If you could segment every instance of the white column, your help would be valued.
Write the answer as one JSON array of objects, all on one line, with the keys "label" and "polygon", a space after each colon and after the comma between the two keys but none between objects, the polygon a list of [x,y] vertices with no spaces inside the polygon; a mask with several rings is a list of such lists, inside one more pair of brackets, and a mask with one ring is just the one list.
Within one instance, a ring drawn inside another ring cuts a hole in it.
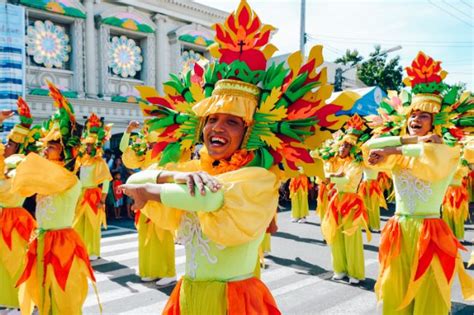
[{"label": "white column", "polygon": [[156,87],[158,91],[162,92],[162,85],[167,79],[168,74],[166,68],[167,68],[166,64],[167,58],[166,48],[168,44],[168,40],[166,26],[167,20],[166,16],[160,14],[156,14],[154,18],[155,22],[157,26],[156,33],[155,49],[156,53],[155,55],[156,67],[155,71],[156,75]]},{"label": "white column", "polygon": [[84,0],[84,4],[86,11],[85,43],[86,75],[86,96],[92,98],[97,98],[98,88],[96,73],[97,73],[96,50],[97,45],[98,45],[95,34],[94,11],[93,4],[93,0]]},{"label": "white column", "polygon": [[84,22],[83,19],[75,19],[72,25],[71,43],[72,47],[72,69],[74,73],[73,77],[73,81],[70,88],[78,93],[79,98],[84,98],[84,63],[83,56],[84,52],[83,45]]}]

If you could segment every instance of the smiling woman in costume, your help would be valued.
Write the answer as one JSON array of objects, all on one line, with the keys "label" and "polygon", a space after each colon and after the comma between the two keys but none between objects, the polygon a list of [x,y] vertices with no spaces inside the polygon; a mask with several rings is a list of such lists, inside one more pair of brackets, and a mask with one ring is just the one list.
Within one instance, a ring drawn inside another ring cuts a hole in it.
[{"label": "smiling woman in costume", "polygon": [[379,253],[380,270],[375,289],[378,298],[383,300],[383,314],[448,314],[451,306],[451,286],[455,273],[458,272],[464,297],[468,299],[474,298],[473,279],[465,272],[459,249],[465,250],[444,221],[440,217],[440,207],[447,188],[456,170],[460,156],[459,149],[453,145],[463,137],[462,127],[472,125],[472,117],[462,117],[463,113],[473,108],[474,102],[458,100],[458,89],[446,86],[442,81],[446,74],[440,67],[440,63],[420,52],[407,71],[409,76],[404,82],[412,88],[410,95],[404,90],[400,95],[401,101],[392,104],[385,103],[382,107],[385,112],[380,116],[378,132],[384,134],[403,135],[382,137],[368,141],[367,146],[364,151],[367,162],[377,169],[392,171],[396,197],[395,216],[389,220],[383,229]]},{"label": "smiling woman in costume", "polygon": [[[131,176],[122,189],[135,200],[135,206],[166,230],[178,230],[179,238],[186,248],[186,273],[176,286],[164,311],[165,314],[280,314],[272,295],[262,282],[252,275],[258,258],[258,248],[277,207],[280,182],[279,163],[286,172],[294,176],[298,174],[298,166],[306,167],[313,161],[306,146],[302,142],[305,135],[313,135],[319,126],[315,122],[320,116],[324,122],[332,112],[325,110],[324,99],[329,97],[331,89],[327,84],[324,72],[317,73],[315,68],[322,64],[322,47],[313,47],[305,64],[299,52],[290,56],[287,69],[284,63],[266,68],[266,62],[274,51],[273,45],[267,45],[272,27],[262,24],[246,2],[242,1],[237,11],[229,16],[224,25],[215,24],[217,45],[213,51],[219,59],[205,70],[198,65],[182,77],[174,76],[164,86],[165,96],[148,95],[144,89],[139,89],[143,97],[150,102],[148,110],[155,118],[148,121],[148,131],[160,131],[159,140],[153,150],[161,158],[156,170],[149,169]],[[200,152],[200,159],[183,162],[196,144],[202,141],[204,145]]]}]

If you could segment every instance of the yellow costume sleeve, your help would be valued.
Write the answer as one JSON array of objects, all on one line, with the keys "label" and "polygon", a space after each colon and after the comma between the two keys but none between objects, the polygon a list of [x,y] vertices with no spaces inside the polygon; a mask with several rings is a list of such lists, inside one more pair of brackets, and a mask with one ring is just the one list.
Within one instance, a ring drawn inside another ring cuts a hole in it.
[{"label": "yellow costume sleeve", "polygon": [[34,153],[29,153],[23,162],[18,165],[12,186],[12,191],[27,197],[37,193],[43,195],[52,195],[69,189],[79,181],[77,177],[71,172],[65,169],[64,167],[54,163]]},{"label": "yellow costume sleeve", "polygon": [[121,139],[119,146],[119,149],[123,154],[129,145],[130,136],[131,134],[127,132],[124,132]]},{"label": "yellow costume sleeve", "polygon": [[218,181],[223,184],[224,198],[224,205],[217,211],[205,213],[203,212],[198,212],[198,216],[200,221],[203,233],[214,242],[226,246],[235,246],[255,239],[263,234],[271,221],[277,207],[278,197],[279,180],[275,174],[265,169],[256,167],[250,167],[222,174],[217,176]]},{"label": "yellow costume sleeve", "polygon": [[[426,181],[438,181],[452,174],[453,170],[457,165],[460,157],[460,152],[459,148],[449,146],[445,144],[423,143],[419,143],[420,149],[417,149],[419,156],[391,155],[387,157],[381,162],[374,166],[370,165],[366,162],[366,166],[376,169],[386,171],[390,171],[396,169],[410,169],[412,174],[416,177]],[[372,139],[370,140],[361,148],[364,156],[364,161],[367,161],[371,146]],[[383,137],[375,140],[377,140],[384,139]],[[401,151],[405,152],[408,151],[404,149]],[[412,152],[412,150],[407,150]]]},{"label": "yellow costume sleeve", "polygon": [[109,182],[113,179],[112,178],[110,171],[107,164],[103,158],[99,157],[95,163],[95,171],[94,178],[97,184],[98,185],[105,182]]},{"label": "yellow costume sleeve", "polygon": [[[222,207],[212,212],[197,212],[203,233],[214,242],[226,246],[235,246],[255,239],[263,234],[271,221],[277,208],[279,179],[274,173],[265,169],[256,167],[249,167],[215,176],[223,186],[224,202]],[[169,230],[174,230],[178,228],[183,210],[169,208],[158,202],[150,201],[141,211],[161,228]]]}]

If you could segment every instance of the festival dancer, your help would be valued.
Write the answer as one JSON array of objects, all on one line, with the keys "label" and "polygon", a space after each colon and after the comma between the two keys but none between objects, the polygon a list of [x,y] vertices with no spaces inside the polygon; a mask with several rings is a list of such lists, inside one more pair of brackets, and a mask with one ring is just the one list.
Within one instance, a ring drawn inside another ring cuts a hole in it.
[{"label": "festival dancer", "polygon": [[464,297],[470,299],[474,298],[473,279],[466,274],[458,249],[464,249],[447,225],[440,217],[440,207],[447,188],[456,170],[460,156],[459,149],[453,146],[463,135],[461,126],[473,123],[458,117],[464,112],[474,106],[473,102],[459,102],[457,98],[458,89],[450,88],[442,82],[446,74],[441,68],[439,62],[421,52],[407,69],[408,78],[404,80],[405,84],[411,87],[411,95],[406,91],[402,92],[398,102],[383,105],[384,115],[380,116],[380,133],[402,136],[381,137],[368,141],[364,150],[364,158],[377,169],[390,171],[394,182],[396,197],[396,205],[395,216],[388,221],[383,230],[379,252],[380,270],[375,289],[378,299],[383,301],[383,314],[448,314],[451,307],[451,286],[456,270],[459,275]]},{"label": "festival dancer", "polygon": [[291,210],[292,222],[307,223],[306,218],[309,214],[308,196],[309,182],[308,178],[305,174],[301,174],[297,177],[291,178],[289,188],[290,192],[291,206]]},{"label": "festival dancer", "polygon": [[[467,161],[464,156],[462,156],[456,171],[443,199],[442,208],[442,218],[448,225],[458,240],[464,241],[464,223],[469,217],[469,196],[464,179],[468,174],[469,170],[468,166],[469,162],[474,163],[474,161]],[[470,149],[466,147],[461,150],[464,152]]]},{"label": "festival dancer", "polygon": [[51,95],[55,101],[54,105],[60,109],[43,125],[46,134],[42,140],[44,147],[44,158],[32,152],[17,166],[16,174],[13,180],[12,191],[26,197],[37,193],[36,217],[39,229],[34,241],[30,242],[27,255],[26,266],[17,284],[24,293],[20,297],[20,307],[23,314],[30,314],[35,304],[38,308],[39,314],[80,314],[82,306],[87,296],[88,286],[87,280],[95,281],[86,248],[80,237],[72,227],[75,208],[81,192],[81,183],[73,172],[77,150],[80,143],[79,136],[75,136],[76,126],[73,108],[56,87],[48,83]]},{"label": "festival dancer", "polygon": [[[161,288],[174,284],[176,282],[175,249],[173,232],[160,228],[159,225],[139,209],[135,209],[135,223],[138,233],[138,258],[139,266],[138,273],[142,281],[146,282],[155,281],[157,286]],[[158,139],[158,134],[155,132],[147,132],[147,125],[145,125],[141,133],[137,135],[131,136],[131,133],[139,127],[139,122],[135,121],[131,121],[122,137],[120,144],[120,149],[123,153],[122,158],[124,165],[128,168],[145,170],[153,164],[159,162],[159,155],[153,155],[153,149]],[[149,116],[147,110],[142,110],[144,115]]]},{"label": "festival dancer", "polygon": [[107,226],[106,220],[105,203],[110,183],[112,178],[107,164],[103,158],[103,146],[110,136],[111,125],[105,125],[103,119],[98,117],[95,113],[91,113],[85,123],[85,127],[81,137],[81,145],[78,156],[76,160],[76,169],[79,169],[79,176],[82,186],[81,196],[77,205],[73,227],[81,237],[87,249],[91,261],[98,259],[100,254],[101,226]]},{"label": "festival dancer", "polygon": [[335,140],[341,135],[338,131],[333,134],[333,138],[327,140],[323,143],[319,149],[315,150],[311,153],[313,157],[317,158],[321,160],[323,164],[323,176],[317,176],[316,179],[318,187],[317,204],[316,209],[316,213],[319,215],[321,222],[325,216],[330,201],[332,197],[336,192],[334,185],[331,181],[329,177],[330,169],[330,164],[328,160],[333,157],[335,152],[333,148]]},{"label": "festival dancer", "polygon": [[362,177],[362,157],[360,146],[366,136],[366,127],[361,117],[356,114],[346,123],[344,134],[334,143],[334,151],[331,158],[327,160],[329,166],[328,173],[330,180],[335,185],[337,192],[330,200],[327,211],[321,224],[322,232],[326,241],[331,247],[332,259],[334,271],[333,280],[341,280],[348,276],[350,284],[358,284],[361,280],[365,280],[365,270],[363,246],[361,227],[365,228],[369,242],[370,240],[370,233],[367,226],[368,217],[366,208],[362,199],[356,192]]},{"label": "festival dancer", "polygon": [[[175,76],[165,85],[166,97],[147,99],[159,105],[156,111],[160,117],[151,120],[149,130],[161,130],[159,146],[160,164],[157,170],[148,170],[132,175],[123,187],[126,194],[134,198],[135,206],[152,217],[164,228],[171,230],[179,229],[180,238],[186,249],[186,273],[174,290],[164,310],[165,314],[189,313],[194,314],[280,314],[271,294],[261,281],[252,276],[258,256],[258,248],[277,207],[280,180],[278,164],[293,175],[298,175],[298,166],[313,163],[308,151],[302,142],[305,135],[314,134],[318,109],[324,108],[327,83],[324,73],[315,71],[322,61],[321,46],[311,49],[307,63],[302,63],[301,53],[292,54],[289,70],[284,63],[266,68],[266,62],[274,51],[267,45],[272,27],[262,24],[246,2],[242,1],[237,11],[229,16],[224,25],[216,24],[219,59],[206,70],[195,66],[194,73],[202,80],[190,81],[191,72],[181,78]],[[178,162],[183,155],[193,151],[193,145],[202,139],[204,143],[199,160]],[[327,113],[321,113],[322,121],[327,118]],[[186,109],[179,113],[176,108]]]},{"label": "festival dancer", "polygon": [[[34,127],[30,130],[31,125],[33,121],[27,103],[20,97],[17,102],[20,123],[16,124],[7,137],[8,142],[5,147],[0,140],[0,262],[0,305],[9,308],[19,308],[18,290],[15,286],[24,268],[24,264],[28,243],[33,232],[36,227],[36,222],[29,212],[22,207],[25,198],[11,191],[12,182],[15,175],[17,165],[24,159],[24,154],[35,149],[35,137],[39,138],[39,127]],[[0,125],[7,116],[0,115]]]},{"label": "festival dancer", "polygon": [[363,167],[363,179],[359,187],[358,192],[362,198],[367,209],[369,222],[368,223],[369,229],[373,232],[380,233],[380,208],[388,209],[382,189],[378,180],[378,172],[373,170],[369,168]]}]

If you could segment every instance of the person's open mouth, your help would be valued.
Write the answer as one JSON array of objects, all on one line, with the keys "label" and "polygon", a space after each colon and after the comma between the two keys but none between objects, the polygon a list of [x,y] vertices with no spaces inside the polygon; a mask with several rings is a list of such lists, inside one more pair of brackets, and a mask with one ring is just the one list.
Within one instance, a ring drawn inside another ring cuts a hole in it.
[{"label": "person's open mouth", "polygon": [[217,147],[215,148],[222,147],[223,147],[228,144],[229,140],[222,136],[217,136],[215,135],[210,137],[210,143],[212,147]]},{"label": "person's open mouth", "polygon": [[411,123],[410,126],[411,129],[416,130],[420,130],[422,127],[422,125],[417,123]]}]

